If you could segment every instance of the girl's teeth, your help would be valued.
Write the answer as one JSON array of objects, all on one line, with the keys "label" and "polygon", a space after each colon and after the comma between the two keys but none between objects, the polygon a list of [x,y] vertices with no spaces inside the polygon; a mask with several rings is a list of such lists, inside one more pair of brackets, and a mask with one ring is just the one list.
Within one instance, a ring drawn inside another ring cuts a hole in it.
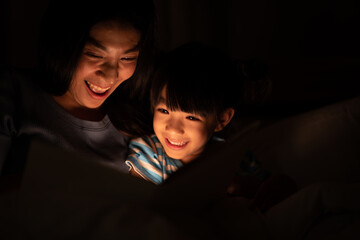
[{"label": "girl's teeth", "polygon": [[91,84],[93,83],[87,82],[90,89],[94,92],[100,94],[105,93],[109,88],[110,90],[110,87],[106,88],[102,88],[98,86]]},{"label": "girl's teeth", "polygon": [[168,140],[169,142],[174,145],[178,146],[182,146],[186,144],[186,142],[174,142],[169,139]]}]

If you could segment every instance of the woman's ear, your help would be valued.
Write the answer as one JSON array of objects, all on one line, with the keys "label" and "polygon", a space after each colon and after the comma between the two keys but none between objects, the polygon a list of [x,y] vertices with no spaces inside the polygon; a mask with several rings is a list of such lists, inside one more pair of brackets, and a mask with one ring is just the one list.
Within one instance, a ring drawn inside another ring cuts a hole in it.
[{"label": "woman's ear", "polygon": [[235,112],[234,108],[226,108],[218,117],[218,122],[214,130],[214,132],[216,132],[220,131],[226,127],[233,117]]}]

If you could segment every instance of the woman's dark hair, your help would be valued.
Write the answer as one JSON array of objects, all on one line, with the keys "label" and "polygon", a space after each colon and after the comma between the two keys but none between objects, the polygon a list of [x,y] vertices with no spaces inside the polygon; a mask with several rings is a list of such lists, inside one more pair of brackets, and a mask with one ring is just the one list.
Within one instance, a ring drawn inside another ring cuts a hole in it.
[{"label": "woman's dark hair", "polygon": [[111,20],[118,20],[124,23],[129,24],[140,32],[141,36],[139,44],[140,52],[136,69],[134,74],[126,83],[127,87],[133,95],[144,95],[145,89],[148,83],[149,74],[152,68],[151,63],[152,56],[154,49],[154,23],[155,19],[154,6],[152,0],[58,0],[54,0],[49,3],[49,7],[44,16],[41,28],[39,43],[39,83],[47,92],[53,95],[63,95],[68,89],[90,30],[92,26],[102,21]]},{"label": "woman's dark hair", "polygon": [[238,99],[242,89],[242,79],[237,75],[234,62],[224,53],[215,48],[195,42],[183,45],[168,54],[159,65],[154,75],[151,90],[151,104],[153,108],[159,102],[163,88],[166,87],[166,105],[172,110],[180,110],[185,112],[196,113],[206,116],[210,114],[218,115],[227,108],[232,107],[237,109]]},{"label": "woman's dark hair", "polygon": [[40,33],[38,61],[38,70],[39,74],[38,83],[47,92],[52,95],[63,95],[68,89],[92,27],[99,22],[110,20],[116,20],[123,24],[128,24],[140,32],[139,53],[136,69],[132,77],[120,85],[108,98],[105,102],[104,107],[112,122],[119,130],[132,136],[148,133],[151,126],[148,122],[149,116],[148,97],[150,84],[149,80],[153,70],[154,57],[156,53],[154,32],[156,18],[153,0],[52,0],[49,4],[48,8],[44,15]]}]

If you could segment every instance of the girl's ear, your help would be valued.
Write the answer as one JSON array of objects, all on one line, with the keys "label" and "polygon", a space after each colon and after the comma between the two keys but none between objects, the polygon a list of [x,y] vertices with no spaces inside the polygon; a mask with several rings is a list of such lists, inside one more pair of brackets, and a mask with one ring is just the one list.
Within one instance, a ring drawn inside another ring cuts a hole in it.
[{"label": "girl's ear", "polygon": [[236,111],[232,108],[226,108],[218,117],[218,122],[214,130],[214,132],[216,132],[220,131],[226,127],[233,117],[235,112]]}]

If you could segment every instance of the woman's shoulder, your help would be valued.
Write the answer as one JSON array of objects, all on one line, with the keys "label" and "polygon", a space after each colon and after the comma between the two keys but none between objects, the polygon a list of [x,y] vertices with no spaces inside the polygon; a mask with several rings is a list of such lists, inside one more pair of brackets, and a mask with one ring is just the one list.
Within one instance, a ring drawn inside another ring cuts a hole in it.
[{"label": "woman's shoulder", "polygon": [[[6,69],[2,68],[0,71],[0,123],[2,128],[10,125],[19,124],[20,116],[24,117],[25,113],[31,114],[31,110],[33,105],[38,105],[41,100],[42,93],[40,93],[41,89],[36,86],[34,78],[35,78],[34,72],[27,70],[22,70],[7,68]],[[9,121],[14,123],[14,124],[9,124]],[[14,132],[14,129],[10,130]],[[1,131],[5,131],[4,129]]]},{"label": "woman's shoulder", "polygon": [[[25,80],[31,76],[26,73],[22,71],[18,71],[14,69],[8,68],[1,68],[0,71],[0,132],[4,139],[4,136],[13,136],[19,132],[19,125],[24,107],[23,108],[23,103],[24,95],[26,95],[23,90],[28,81],[29,80]],[[1,143],[4,144],[4,142]]]},{"label": "woman's shoulder", "polygon": [[1,94],[3,94],[4,90],[7,90],[7,92],[12,91],[12,90],[18,93],[22,93],[22,91],[31,91],[31,90],[35,91],[35,90],[39,91],[39,88],[36,83],[37,75],[35,70],[29,69],[4,68],[0,68],[0,87],[2,91]]}]

